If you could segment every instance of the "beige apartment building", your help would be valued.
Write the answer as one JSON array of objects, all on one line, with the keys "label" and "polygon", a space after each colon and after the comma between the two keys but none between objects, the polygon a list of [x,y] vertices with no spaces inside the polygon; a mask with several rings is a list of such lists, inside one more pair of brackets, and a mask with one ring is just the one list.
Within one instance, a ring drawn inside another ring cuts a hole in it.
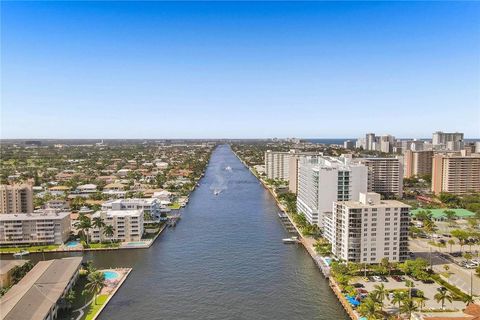
[{"label": "beige apartment building", "polygon": [[384,258],[395,262],[408,260],[408,231],[410,218],[409,216],[410,206],[395,200],[382,200],[379,193],[360,193],[357,201],[334,201],[332,212],[325,215],[325,224],[324,233],[326,238],[332,245],[332,251],[336,257],[349,262],[378,263]]},{"label": "beige apartment building", "polygon": [[354,160],[363,164],[368,167],[368,192],[376,192],[388,198],[396,197],[400,199],[403,195],[403,165],[399,158],[366,158],[364,159],[360,159]]},{"label": "beige apartment building", "polygon": [[0,245],[10,246],[24,244],[62,244],[68,239],[71,229],[70,212],[62,212],[60,213],[45,213],[23,214],[6,214],[0,215]]},{"label": "beige apartment building", "polygon": [[23,213],[33,213],[33,190],[31,185],[24,184],[20,185],[0,185],[0,214]]},{"label": "beige apartment building", "polygon": [[268,179],[274,179],[289,180],[289,161],[291,153],[289,152],[280,152],[268,150],[265,153],[265,172]]},{"label": "beige apartment building", "polygon": [[434,194],[438,194],[444,192],[460,195],[468,193],[472,191],[480,192],[480,154],[472,154],[471,156],[451,155],[437,154],[433,156],[432,169],[432,190]]},{"label": "beige apartment building", "polygon": [[130,210],[105,210],[99,211],[92,215],[92,219],[97,218],[101,218],[105,225],[113,226],[113,236],[109,237],[106,236],[103,231],[97,228],[90,229],[91,241],[95,242],[108,241],[118,241],[123,242],[136,241],[140,241],[142,237],[144,229],[144,209],[132,209]]},{"label": "beige apartment building", "polygon": [[265,153],[265,173],[268,179],[279,179],[283,180],[288,181],[289,185],[289,191],[293,193],[297,193],[298,185],[298,175],[299,161],[301,157],[308,156],[321,156],[321,153],[309,152],[300,152],[296,150],[291,150],[287,152],[280,152],[268,150]]},{"label": "beige apartment building", "polygon": [[426,150],[424,151],[416,151],[406,150],[404,154],[404,177],[409,178],[423,176],[432,174],[432,165],[434,152]]}]

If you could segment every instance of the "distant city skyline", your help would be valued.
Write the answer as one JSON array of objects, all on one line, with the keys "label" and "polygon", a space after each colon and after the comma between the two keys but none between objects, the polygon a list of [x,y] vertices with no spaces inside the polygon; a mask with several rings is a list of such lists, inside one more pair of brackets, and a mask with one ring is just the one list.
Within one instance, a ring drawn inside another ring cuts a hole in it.
[{"label": "distant city skyline", "polygon": [[126,2],[1,2],[1,139],[104,138],[284,138],[356,138],[370,132],[408,138],[431,138],[434,131],[465,132],[465,138],[480,138],[480,4],[475,2],[357,2],[269,3]]}]

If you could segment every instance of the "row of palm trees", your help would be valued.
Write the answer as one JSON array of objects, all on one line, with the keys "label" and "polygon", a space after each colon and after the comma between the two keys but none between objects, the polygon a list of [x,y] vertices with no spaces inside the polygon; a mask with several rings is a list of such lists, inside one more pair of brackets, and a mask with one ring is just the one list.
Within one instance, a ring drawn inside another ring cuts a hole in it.
[{"label": "row of palm trees", "polygon": [[111,225],[106,225],[100,217],[96,217],[91,219],[84,214],[79,215],[79,220],[75,226],[81,231],[85,238],[87,245],[89,244],[89,230],[93,228],[98,228],[96,229],[102,230],[102,232],[107,238],[111,238],[114,234],[115,228]]},{"label": "row of palm trees", "polygon": [[[397,290],[392,292],[391,297],[389,290],[385,288],[384,284],[376,285],[374,286],[374,290],[364,299],[358,309],[360,314],[370,320],[384,319],[384,313],[383,309],[385,301],[390,301],[394,306],[398,305],[397,318],[399,318],[403,314],[407,315],[407,319],[411,319],[412,313],[422,309],[425,305],[426,300],[428,300],[420,290],[416,291],[415,297],[412,297],[412,289],[414,285],[413,281],[407,280],[405,284],[408,289],[408,294],[404,291]],[[452,295],[444,288],[434,295],[434,299],[439,303],[441,303],[443,310],[445,307],[445,302],[447,301],[451,303],[453,299]]]}]

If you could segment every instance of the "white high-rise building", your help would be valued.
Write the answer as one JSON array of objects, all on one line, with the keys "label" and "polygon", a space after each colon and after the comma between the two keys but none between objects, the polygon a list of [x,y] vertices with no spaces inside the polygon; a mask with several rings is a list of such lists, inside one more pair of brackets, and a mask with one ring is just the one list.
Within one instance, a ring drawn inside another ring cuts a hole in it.
[{"label": "white high-rise building", "polygon": [[333,204],[333,211],[325,216],[325,223],[324,234],[326,238],[332,245],[332,251],[337,258],[347,261],[366,263],[379,263],[384,257],[391,261],[405,261],[408,257],[408,246],[409,206],[398,201],[392,200],[381,200],[380,194],[374,193],[361,193],[358,201],[338,201]]},{"label": "white high-rise building", "polygon": [[301,158],[299,162],[298,177],[297,211],[305,215],[309,223],[323,226],[323,215],[327,212],[331,212],[333,201],[357,200],[360,192],[367,192],[367,187],[368,169],[365,165],[358,163],[350,163],[351,159],[316,156],[306,156]]}]

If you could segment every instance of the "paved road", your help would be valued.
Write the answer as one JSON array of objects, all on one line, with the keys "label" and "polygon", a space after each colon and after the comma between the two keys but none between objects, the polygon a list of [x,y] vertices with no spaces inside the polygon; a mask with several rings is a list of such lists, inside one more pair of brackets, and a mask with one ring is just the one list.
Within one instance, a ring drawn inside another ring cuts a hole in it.
[{"label": "paved road", "polygon": [[441,273],[445,272],[444,265],[448,265],[451,276],[446,280],[450,283],[458,287],[463,291],[470,294],[471,286],[471,280],[473,285],[472,291],[474,295],[480,295],[480,278],[474,274],[474,270],[468,270],[461,267],[442,257],[438,253],[440,248],[429,245],[426,241],[415,239],[410,241],[410,250],[415,253],[415,257],[420,257],[432,263],[434,272]]}]

